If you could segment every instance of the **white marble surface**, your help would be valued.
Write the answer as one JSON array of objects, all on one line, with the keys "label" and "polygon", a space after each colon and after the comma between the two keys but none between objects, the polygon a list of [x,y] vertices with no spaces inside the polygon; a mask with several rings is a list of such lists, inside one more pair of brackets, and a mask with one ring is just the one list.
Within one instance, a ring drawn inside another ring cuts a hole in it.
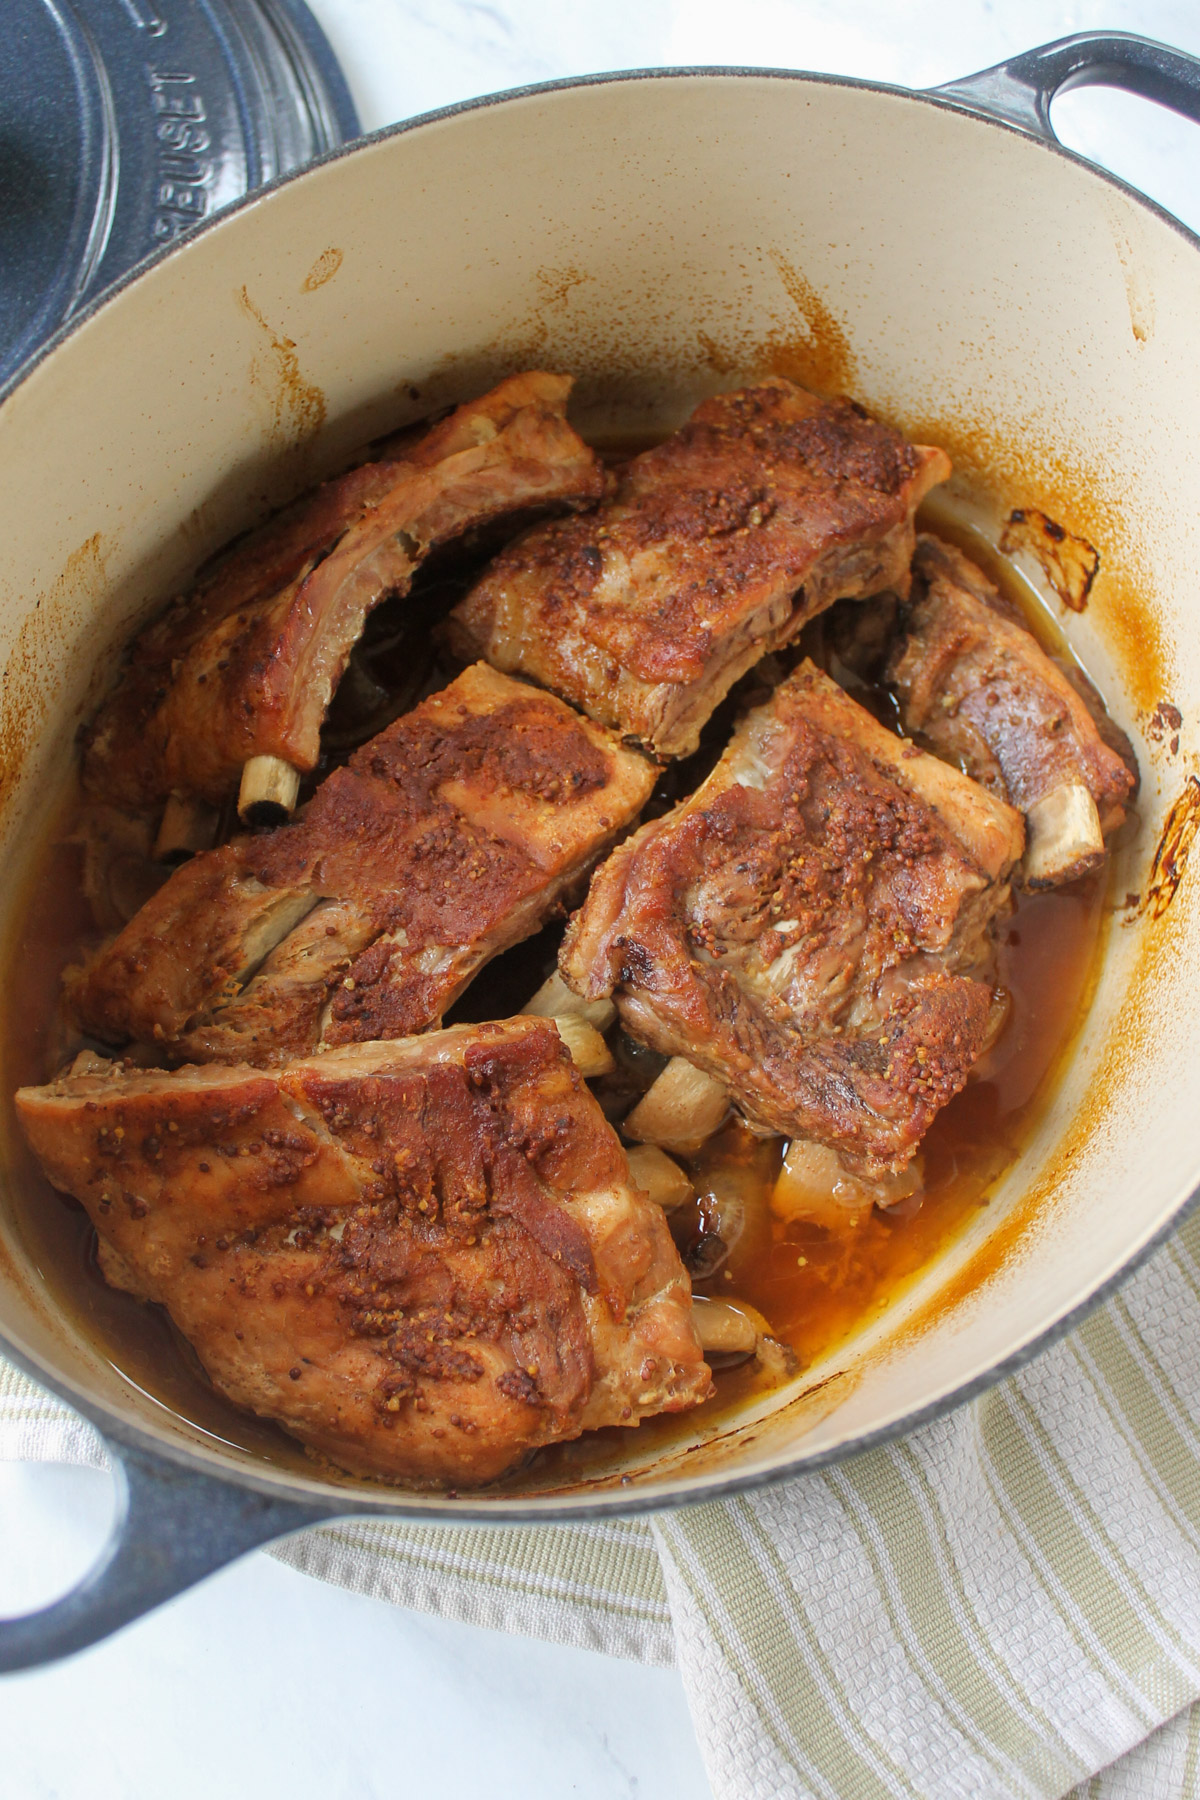
[{"label": "white marble surface", "polygon": [[[0,1682],[0,1798],[14,1800],[375,1800],[434,1790],[442,1800],[704,1800],[709,1792],[675,1674],[417,1616],[313,1582],[258,1553],[110,1641],[60,1666]],[[1072,30],[1106,27],[1140,31],[1200,53],[1200,7],[1192,0],[1002,0],[594,0],[425,0],[309,0],[342,58],[366,127],[507,86],[600,69],[671,63],[741,63],[814,68],[918,86],[945,81]],[[103,1538],[112,1496],[106,1478],[86,1469],[0,1468],[0,1612],[15,1612],[65,1590]],[[1137,100],[1091,91],[1064,97],[1054,115],[1064,140],[1142,187],[1200,231],[1200,131]]]},{"label": "white marble surface", "polygon": [[[422,1616],[325,1586],[258,1553],[110,1641],[52,1669],[0,1681],[0,1795],[5,1800],[395,1800],[422,1793],[457,1800],[708,1800],[709,1791],[678,1678],[673,1672]],[[104,1535],[112,1494],[108,1477],[86,1468],[0,1467],[0,1613],[44,1603],[82,1572]]]}]

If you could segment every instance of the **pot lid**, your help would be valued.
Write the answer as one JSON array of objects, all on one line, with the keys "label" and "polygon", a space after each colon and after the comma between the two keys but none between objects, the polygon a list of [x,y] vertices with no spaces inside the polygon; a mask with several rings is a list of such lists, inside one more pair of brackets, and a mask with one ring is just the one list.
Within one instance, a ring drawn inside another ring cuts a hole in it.
[{"label": "pot lid", "polygon": [[0,37],[0,382],[76,311],[152,251],[252,189],[358,134],[361,127],[333,52],[302,0],[4,0],[4,30]]}]

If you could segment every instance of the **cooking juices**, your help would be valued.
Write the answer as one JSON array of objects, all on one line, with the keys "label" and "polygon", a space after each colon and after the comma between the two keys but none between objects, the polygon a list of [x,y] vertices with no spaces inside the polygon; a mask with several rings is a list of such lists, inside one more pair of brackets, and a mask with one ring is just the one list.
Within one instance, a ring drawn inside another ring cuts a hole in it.
[{"label": "cooking juices", "polygon": [[[1003,1031],[963,1089],[937,1116],[922,1145],[923,1183],[919,1193],[886,1212],[876,1208],[824,1224],[775,1216],[769,1203],[787,1145],[731,1123],[687,1162],[697,1198],[670,1218],[697,1292],[748,1304],[762,1314],[787,1351],[771,1366],[718,1370],[716,1399],[681,1420],[651,1420],[640,1428],[638,1449],[647,1452],[717,1418],[745,1394],[817,1361],[886,1308],[961,1232],[1020,1153],[1084,1014],[1102,938],[1104,875],[1043,894],[1018,895],[1011,915],[997,924],[996,977],[1012,1001]],[[300,1466],[304,1453],[282,1431],[229,1405],[212,1391],[191,1351],[159,1311],[107,1287],[94,1264],[94,1232],[83,1210],[51,1189],[26,1153],[12,1186],[24,1234],[54,1299],[77,1317],[93,1342],[137,1385],[211,1435]],[[52,1075],[63,1056],[56,999],[62,968],[96,937],[81,885],[81,850],[71,842],[72,804],[64,803],[38,866],[5,974],[9,1004],[4,1076],[7,1092]],[[321,773],[448,677],[429,648],[429,627],[460,595],[479,563],[434,568],[401,608],[376,613],[330,718]],[[499,1018],[516,1012],[553,965],[560,927],[501,957],[479,976],[447,1020]],[[1062,656],[1066,647],[1018,574],[940,507],[932,527],[956,539],[1021,606],[1046,648]],[[544,1478],[597,1475],[627,1434],[617,1430],[541,1453]],[[721,718],[708,749],[686,770],[689,787],[704,776],[730,728]],[[674,800],[682,769],[661,784]],[[886,695],[878,698],[880,716],[889,717]]]},{"label": "cooking juices", "polygon": [[697,1292],[745,1300],[761,1311],[804,1364],[811,1363],[895,1298],[899,1290],[957,1235],[1019,1153],[1040,1108],[1048,1075],[1080,1019],[1100,934],[1103,883],[1096,877],[1052,893],[1024,896],[998,930],[997,978],[1011,996],[1011,1010],[1000,1039],[962,1091],[940,1112],[918,1152],[924,1167],[923,1192],[889,1210],[847,1211],[845,1221],[832,1226],[774,1217],[767,1200],[781,1165],[784,1146],[778,1138],[763,1141],[735,1125],[711,1140],[693,1164],[700,1213],[708,1212],[719,1238],[724,1214],[733,1216],[732,1242],[722,1266],[693,1282]]}]

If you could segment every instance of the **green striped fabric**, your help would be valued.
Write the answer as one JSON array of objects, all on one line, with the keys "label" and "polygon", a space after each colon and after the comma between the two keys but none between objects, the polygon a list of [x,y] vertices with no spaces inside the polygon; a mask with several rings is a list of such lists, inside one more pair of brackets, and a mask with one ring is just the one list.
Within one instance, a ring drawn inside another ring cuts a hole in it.
[{"label": "green striped fabric", "polygon": [[[1200,1222],[1199,1216],[1071,1337],[979,1401],[902,1442],[762,1494],[634,1521],[530,1528],[427,1528],[361,1520],[307,1532],[273,1553],[316,1576],[411,1607],[643,1660],[679,1663],[716,1800],[1181,1800],[1200,1800]],[[104,1453],[93,1430],[14,1371],[0,1364],[0,1457],[100,1462]]]}]

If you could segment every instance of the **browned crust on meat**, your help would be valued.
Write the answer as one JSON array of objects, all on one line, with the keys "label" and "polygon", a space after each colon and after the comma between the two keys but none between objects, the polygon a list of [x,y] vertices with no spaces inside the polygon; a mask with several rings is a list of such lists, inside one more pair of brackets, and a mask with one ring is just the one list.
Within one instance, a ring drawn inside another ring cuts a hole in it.
[{"label": "browned crust on meat", "polygon": [[428,1485],[487,1483],[533,1449],[591,1428],[689,1407],[708,1396],[711,1381],[691,1325],[689,1285],[660,1212],[633,1189],[619,1142],[578,1075],[550,1022],[523,1020],[438,1033],[410,1043],[353,1047],[269,1075],[246,1068],[84,1077],[18,1093],[21,1124],[52,1182],[77,1197],[146,1296],[166,1306],[220,1390],[355,1473]]},{"label": "browned crust on meat", "polygon": [[[235,841],[182,866],[106,949],[68,979],[69,1003],[83,1028],[111,1044],[133,1040],[160,1044],[173,1059],[274,1062],[330,1045],[407,1035],[433,1027],[485,960],[535,931],[576,891],[593,863],[638,814],[654,785],[654,766],[552,696],[478,665],[373,739],[322,784],[302,820],[274,832]],[[246,948],[265,920],[265,959]],[[290,929],[272,933],[268,922],[282,906]]]},{"label": "browned crust on meat", "polygon": [[483,654],[499,668],[524,672],[660,754],[682,754],[693,748],[701,726],[737,676],[836,598],[906,587],[915,507],[927,489],[950,472],[944,453],[911,445],[849,400],[823,400],[783,378],[706,401],[675,436],[624,466],[614,493],[595,514],[537,527],[504,552],[451,617],[450,638],[462,656]]},{"label": "browned crust on meat", "polygon": [[1060,787],[1079,783],[1090,791],[1106,836],[1121,823],[1136,783],[1136,763],[1127,739],[1112,726],[1102,732],[1103,704],[1093,688],[1057,665],[978,567],[958,550],[930,535],[921,535],[914,565],[914,591],[907,613],[907,635],[893,653],[889,670],[907,729],[922,736],[938,753],[955,761],[975,779],[1023,811]]},{"label": "browned crust on meat", "polygon": [[590,504],[604,492],[604,470],[564,419],[570,378],[533,371],[513,377],[383,458],[323,485],[227,555],[197,589],[177,601],[134,642],[122,681],[85,739],[84,780],[90,794],[124,806],[147,806],[173,790],[219,802],[235,787],[243,762],[255,755],[274,755],[305,771],[316,765],[324,713],[369,611],[387,594],[404,594],[424,557],[438,545],[491,519],[535,507]]},{"label": "browned crust on meat", "polygon": [[[561,968],[570,985],[590,998],[613,994],[628,1030],[664,1053],[684,1055],[723,1081],[748,1117],[773,1131],[833,1144],[849,1165],[870,1173],[904,1168],[939,1108],[961,1087],[983,1043],[993,994],[975,975],[987,968],[990,918],[1007,897],[1007,877],[1024,844],[1019,820],[1009,809],[883,730],[810,664],[803,664],[766,705],[747,717],[709,781],[672,813],[641,828],[601,868],[563,946]],[[974,794],[981,819],[961,822]],[[946,781],[964,791],[946,803]]]}]

